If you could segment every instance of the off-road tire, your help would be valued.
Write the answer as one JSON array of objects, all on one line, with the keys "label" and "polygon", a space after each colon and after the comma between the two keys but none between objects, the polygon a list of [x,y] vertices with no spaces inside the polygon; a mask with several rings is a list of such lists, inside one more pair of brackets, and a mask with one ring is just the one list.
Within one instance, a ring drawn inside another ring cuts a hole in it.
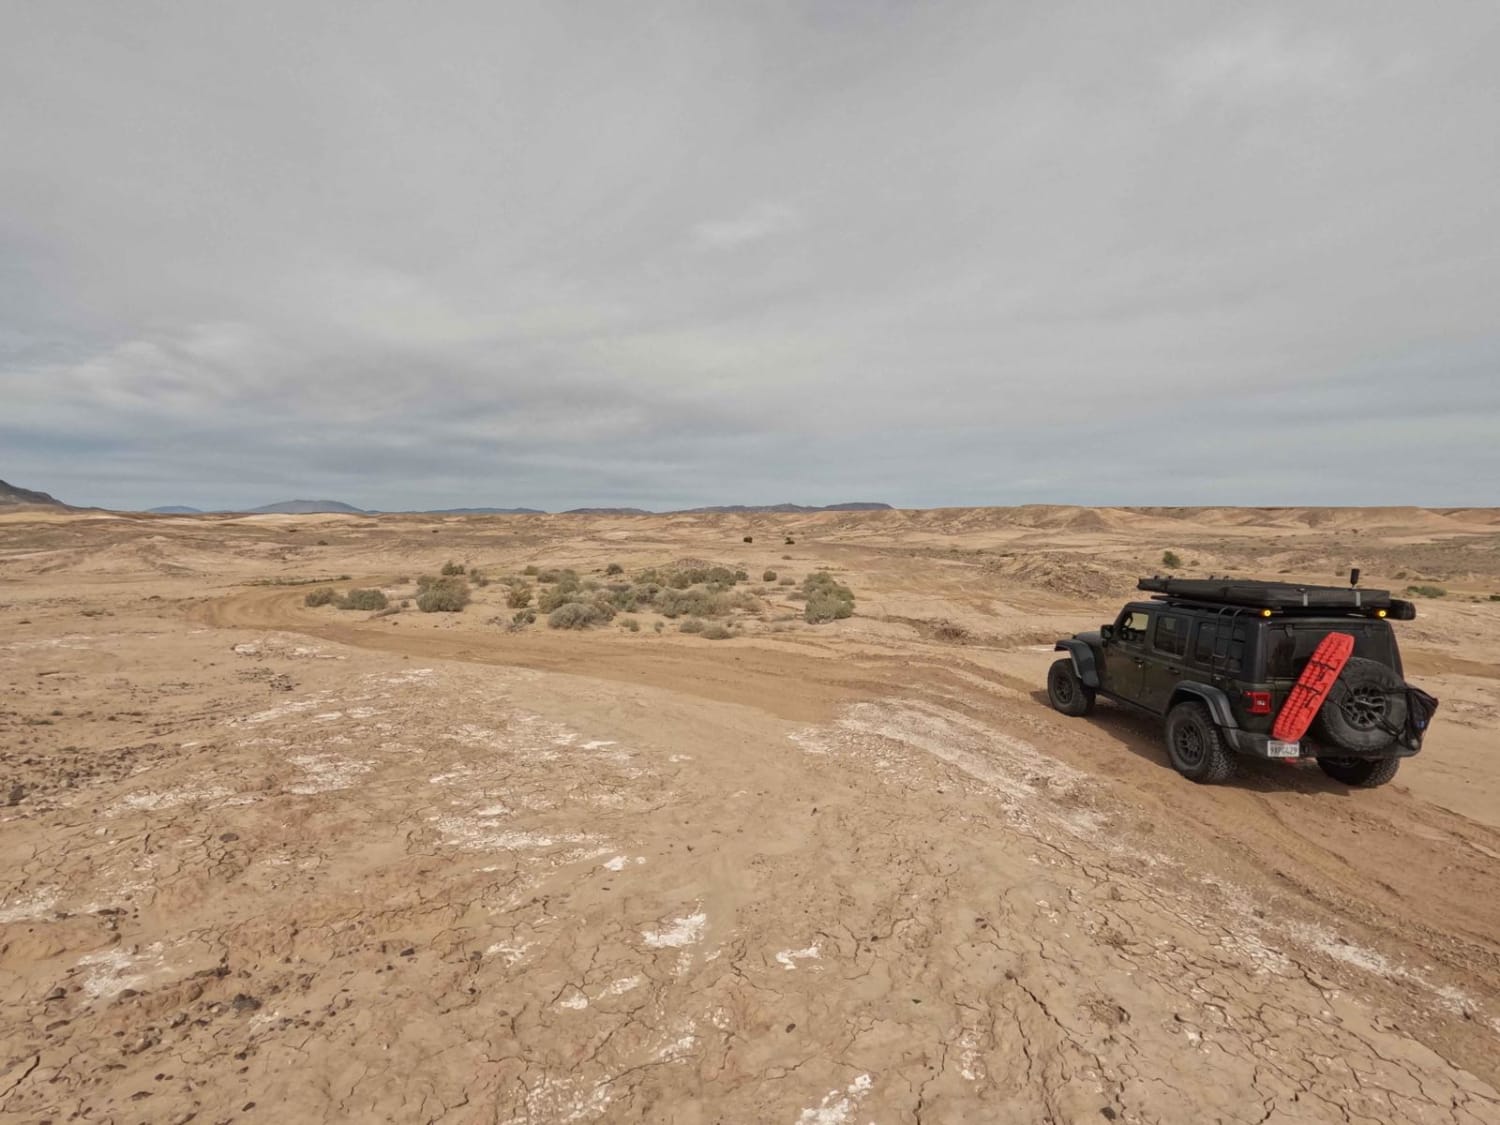
[{"label": "off-road tire", "polygon": [[1076,717],[1088,714],[1094,706],[1096,697],[1095,690],[1082,682],[1070,657],[1054,661],[1050,668],[1047,679],[1048,698],[1054,709],[1065,715]]},{"label": "off-road tire", "polygon": [[1319,742],[1333,749],[1355,752],[1378,751],[1391,746],[1405,727],[1407,716],[1407,702],[1402,679],[1393,669],[1374,661],[1357,657],[1349,659],[1319,711],[1315,721]]},{"label": "off-road tire", "polygon": [[1183,702],[1172,708],[1166,719],[1165,732],[1168,758],[1174,769],[1188,779],[1201,784],[1221,783],[1233,776],[1236,764],[1234,754],[1225,745],[1222,735],[1205,705],[1195,702]]},{"label": "off-road tire", "polygon": [[1398,771],[1401,759],[1397,757],[1381,758],[1318,758],[1318,766],[1329,777],[1351,787],[1372,788],[1381,786],[1392,780]]}]

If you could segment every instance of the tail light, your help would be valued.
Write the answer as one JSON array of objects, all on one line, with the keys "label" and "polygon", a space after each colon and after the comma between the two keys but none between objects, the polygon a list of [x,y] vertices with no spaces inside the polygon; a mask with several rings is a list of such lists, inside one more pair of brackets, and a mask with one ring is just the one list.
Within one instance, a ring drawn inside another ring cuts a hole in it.
[{"label": "tail light", "polygon": [[1241,694],[1248,713],[1252,715],[1268,715],[1272,713],[1272,693],[1264,691],[1246,691]]}]

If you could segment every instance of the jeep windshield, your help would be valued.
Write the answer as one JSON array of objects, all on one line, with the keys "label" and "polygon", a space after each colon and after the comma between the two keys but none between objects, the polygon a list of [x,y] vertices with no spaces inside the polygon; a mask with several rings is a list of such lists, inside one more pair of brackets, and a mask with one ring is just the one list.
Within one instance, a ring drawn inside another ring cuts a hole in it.
[{"label": "jeep windshield", "polygon": [[1296,679],[1320,641],[1331,632],[1341,632],[1351,635],[1355,642],[1353,656],[1373,661],[1401,673],[1402,669],[1392,630],[1387,622],[1379,620],[1343,619],[1286,619],[1269,623],[1264,626],[1262,641],[1264,646],[1266,675],[1268,679]]}]

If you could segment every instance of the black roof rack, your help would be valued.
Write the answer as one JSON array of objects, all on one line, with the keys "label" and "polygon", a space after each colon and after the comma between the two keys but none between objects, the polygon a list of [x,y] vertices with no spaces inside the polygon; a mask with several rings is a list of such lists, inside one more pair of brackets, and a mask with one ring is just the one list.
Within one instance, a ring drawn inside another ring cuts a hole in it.
[{"label": "black roof rack", "polygon": [[1388,590],[1311,585],[1224,577],[1201,579],[1154,576],[1138,580],[1137,588],[1167,600],[1189,601],[1203,604],[1289,611],[1316,611],[1365,615],[1381,609],[1397,620],[1411,620],[1416,616],[1412,603],[1393,598]]}]

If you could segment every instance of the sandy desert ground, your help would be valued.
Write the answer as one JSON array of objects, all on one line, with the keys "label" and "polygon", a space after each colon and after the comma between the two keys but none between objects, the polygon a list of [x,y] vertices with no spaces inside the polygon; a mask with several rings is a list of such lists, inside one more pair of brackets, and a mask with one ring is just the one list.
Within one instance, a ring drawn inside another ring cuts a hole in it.
[{"label": "sandy desert ground", "polygon": [[[0,517],[0,1119],[23,1121],[778,1122],[807,1125],[913,1122],[1500,1122],[1500,600],[1500,511],[1018,509],[654,517],[142,517],[21,511]],[[1333,579],[1353,562],[1374,586],[1435,582],[1450,591],[1400,628],[1409,677],[1444,700],[1426,750],[1387,789],[1352,792],[1311,770],[1265,765],[1218,789],[1192,786],[1168,769],[1153,724],[1107,706],[1082,721],[1051,712],[1041,691],[1054,637],[1103,622],[1168,548],[1205,571]],[[796,579],[826,567],[856,592],[854,617],[813,627],[779,581],[766,583],[736,636],[719,642],[656,627],[509,631],[504,585],[486,585],[462,614],[371,614],[303,605],[309,578],[385,588],[396,604],[449,558],[497,577],[530,565],[575,567],[586,578],[695,558]]]}]

